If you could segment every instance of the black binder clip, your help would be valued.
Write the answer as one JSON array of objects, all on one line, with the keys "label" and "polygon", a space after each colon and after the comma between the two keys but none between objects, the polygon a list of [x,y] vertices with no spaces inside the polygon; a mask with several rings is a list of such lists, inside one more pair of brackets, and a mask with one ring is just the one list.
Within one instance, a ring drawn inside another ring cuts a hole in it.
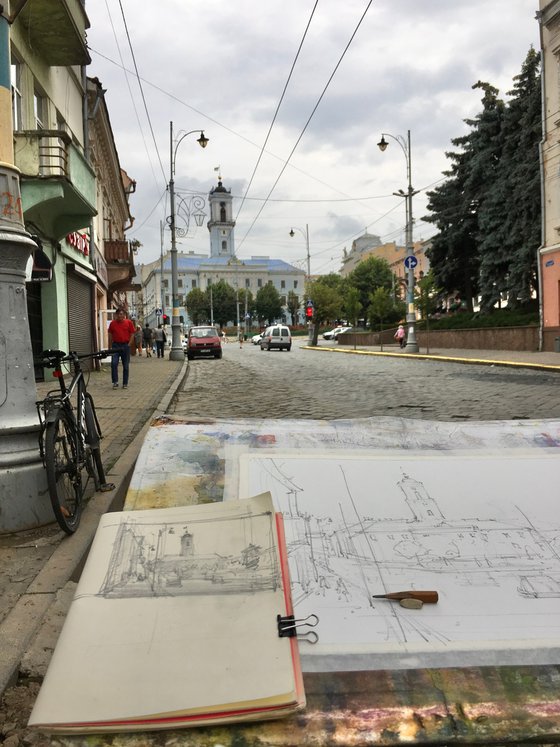
[{"label": "black binder clip", "polygon": [[319,638],[317,632],[310,630],[300,632],[302,628],[307,628],[314,627],[319,623],[319,619],[316,614],[311,614],[303,619],[295,619],[294,615],[282,616],[277,614],[277,619],[278,633],[279,637],[296,637],[301,640],[311,644],[317,643]]}]

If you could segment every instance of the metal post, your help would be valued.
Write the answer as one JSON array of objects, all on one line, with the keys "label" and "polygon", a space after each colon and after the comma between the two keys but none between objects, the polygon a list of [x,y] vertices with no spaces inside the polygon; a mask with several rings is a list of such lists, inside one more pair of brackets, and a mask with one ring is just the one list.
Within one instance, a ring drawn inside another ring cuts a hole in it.
[{"label": "metal post", "polygon": [[213,297],[212,284],[210,284],[210,316],[211,326],[214,326],[213,304]]},{"label": "metal post", "polygon": [[25,281],[27,264],[32,251],[38,248],[24,228],[19,173],[14,165],[13,142],[13,129],[11,117],[10,50],[9,26],[5,15],[0,15],[0,118],[4,125],[0,130],[0,191],[3,197],[0,216],[0,533],[9,533],[38,526],[53,521],[47,494],[46,474],[40,459],[38,443],[39,425],[35,402],[37,398],[27,307]]},{"label": "metal post", "polygon": [[163,223],[164,222],[160,221],[160,294],[161,314],[158,319],[158,323],[163,320],[161,319],[165,313],[165,303],[164,280],[164,255],[163,251],[164,235],[164,228]]},{"label": "metal post", "polygon": [[180,333],[179,307],[178,286],[178,263],[177,258],[176,235],[175,197],[174,184],[174,163],[173,140],[173,122],[170,122],[170,180],[169,184],[170,204],[171,256],[172,292],[172,343],[169,358],[171,360],[184,360],[184,352],[181,344]]},{"label": "metal post", "polygon": [[308,224],[306,224],[306,241],[307,263],[307,279],[309,282],[311,273],[310,270],[310,259],[309,238],[309,231]]},{"label": "metal post", "polygon": [[[414,299],[414,287],[415,281],[414,268],[409,262],[408,273],[407,302],[407,309],[406,318],[408,329],[407,341],[405,351],[411,353],[419,353],[419,347],[417,342],[415,325],[416,317]],[[408,187],[406,198],[407,209],[406,212],[406,255],[414,258],[413,233],[412,199],[414,192],[411,181],[411,144],[410,131],[408,129],[406,154]]]},{"label": "metal post", "polygon": [[412,198],[416,193],[413,189],[411,181],[411,143],[410,130],[408,130],[406,142],[402,136],[395,136],[388,133],[383,133],[378,146],[383,153],[389,145],[385,139],[385,135],[396,141],[400,146],[405,156],[406,163],[408,184],[406,194],[402,189],[393,194],[405,198],[406,218],[406,231],[405,235],[406,251],[407,279],[406,308],[406,319],[408,327],[407,341],[405,351],[411,353],[419,353],[419,348],[417,343],[415,326],[416,318],[414,299],[414,286],[415,280],[413,262],[409,258],[414,259]]}]

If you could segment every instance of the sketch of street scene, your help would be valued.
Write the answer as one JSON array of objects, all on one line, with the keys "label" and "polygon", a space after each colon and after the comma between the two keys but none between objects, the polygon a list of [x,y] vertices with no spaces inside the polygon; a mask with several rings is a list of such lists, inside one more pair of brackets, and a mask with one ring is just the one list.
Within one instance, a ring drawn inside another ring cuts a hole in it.
[{"label": "sketch of street scene", "polygon": [[[400,646],[408,650],[424,647],[468,646],[490,641],[493,646],[516,646],[521,639],[560,639],[560,521],[553,486],[560,483],[560,460],[557,455],[522,452],[486,454],[396,453],[366,456],[332,451],[329,455],[278,453],[253,453],[243,459],[240,489],[252,493],[270,489],[277,509],[284,515],[294,605],[299,618],[315,612],[321,620],[320,643],[311,654],[336,646],[338,650],[380,646]],[[425,605],[421,611],[407,610],[385,599],[374,599],[372,595],[408,589],[431,589],[439,591],[439,604]]]},{"label": "sketch of street scene", "polygon": [[247,594],[276,589],[280,586],[280,573],[273,544],[272,526],[273,514],[266,512],[255,514],[248,511],[239,517],[190,519],[185,526],[185,521],[145,522],[141,516],[132,512],[119,524],[104,581],[98,593],[103,597],[112,598],[201,595],[218,594]]}]

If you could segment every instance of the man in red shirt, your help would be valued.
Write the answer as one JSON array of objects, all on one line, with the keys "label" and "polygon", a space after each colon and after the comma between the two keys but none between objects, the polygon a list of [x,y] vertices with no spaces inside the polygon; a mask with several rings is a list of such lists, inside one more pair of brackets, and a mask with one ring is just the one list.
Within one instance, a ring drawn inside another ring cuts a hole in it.
[{"label": "man in red shirt", "polygon": [[109,345],[113,351],[111,366],[112,381],[114,389],[118,388],[118,367],[119,359],[121,359],[123,367],[123,389],[128,388],[130,353],[130,343],[134,336],[135,330],[134,325],[131,320],[126,317],[126,311],[122,308],[118,308],[115,317],[111,322],[108,331],[108,339]]}]

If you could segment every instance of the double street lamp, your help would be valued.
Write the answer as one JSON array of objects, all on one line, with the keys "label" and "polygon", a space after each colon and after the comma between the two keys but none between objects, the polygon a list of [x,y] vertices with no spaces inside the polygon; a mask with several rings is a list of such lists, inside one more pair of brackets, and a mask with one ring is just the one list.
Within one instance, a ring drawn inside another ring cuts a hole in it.
[{"label": "double street lamp", "polygon": [[406,162],[408,187],[406,193],[402,189],[394,193],[397,196],[405,198],[406,212],[406,225],[405,234],[406,252],[405,265],[407,269],[407,305],[406,319],[408,330],[405,352],[412,353],[419,353],[419,347],[417,342],[415,325],[416,321],[416,316],[414,300],[414,268],[416,264],[416,259],[414,255],[413,236],[412,197],[418,192],[413,190],[411,182],[411,149],[410,130],[408,130],[406,140],[401,136],[396,136],[383,132],[378,147],[383,153],[390,144],[385,140],[385,136],[391,138],[399,144],[405,156]]},{"label": "double street lamp", "polygon": [[[170,216],[168,220],[171,232],[171,262],[172,284],[172,301],[173,305],[172,318],[172,346],[169,356],[170,360],[184,360],[184,354],[181,342],[179,310],[178,277],[176,238],[177,231],[176,226],[175,196],[174,181],[176,152],[183,139],[189,135],[200,132],[200,136],[196,140],[202,148],[206,147],[209,141],[202,130],[193,130],[182,134],[174,144],[173,137],[173,122],[170,122],[170,179],[169,183],[170,205]],[[204,218],[203,213],[196,213],[195,218],[197,225],[202,225]]]}]

